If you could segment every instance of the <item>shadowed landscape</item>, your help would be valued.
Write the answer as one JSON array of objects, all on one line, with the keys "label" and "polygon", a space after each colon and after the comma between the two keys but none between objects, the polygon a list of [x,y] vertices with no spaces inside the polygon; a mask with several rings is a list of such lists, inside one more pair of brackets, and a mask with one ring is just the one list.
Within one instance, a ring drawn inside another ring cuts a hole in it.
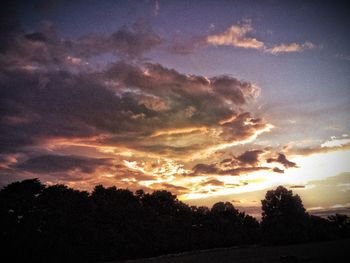
[{"label": "shadowed landscape", "polygon": [[[309,244],[298,246],[284,247],[280,245],[332,240],[350,237],[350,221],[348,216],[338,214],[324,218],[310,215],[306,213],[300,198],[282,186],[267,192],[262,204],[262,219],[259,223],[255,218],[239,211],[229,202],[218,202],[210,208],[190,206],[180,201],[171,192],[163,190],[150,193],[139,190],[134,193],[126,189],[108,188],[99,185],[90,193],[69,188],[63,185],[44,186],[37,178],[9,184],[0,191],[1,238],[3,242],[3,256],[17,260],[28,260],[38,262],[73,260],[95,262],[151,257],[165,254],[225,247],[254,245],[255,247],[218,250],[185,256],[157,258],[140,262],[194,262],[198,259],[202,262],[226,262],[237,259],[237,262],[274,262],[281,257],[301,257],[312,260],[324,254],[326,259],[338,251],[342,251],[347,240],[328,244],[335,247],[328,247],[326,242],[319,245]],[[313,249],[327,247],[321,254],[316,255]],[[252,261],[255,257],[262,261]],[[261,247],[266,245],[279,247]],[[343,255],[338,253],[337,258]]]},{"label": "shadowed landscape", "polygon": [[9,0],[0,0],[0,262],[191,262],[346,262],[350,233],[350,5],[341,0]]},{"label": "shadowed landscape", "polygon": [[344,239],[342,240],[332,241],[282,246],[272,246],[258,247],[258,246],[238,248],[216,249],[204,251],[163,256],[149,259],[133,260],[123,261],[130,263],[151,263],[155,262],[166,263],[173,263],[212,262],[229,263],[233,262],[238,263],[275,263],[314,262],[346,262],[348,255],[349,239]]}]

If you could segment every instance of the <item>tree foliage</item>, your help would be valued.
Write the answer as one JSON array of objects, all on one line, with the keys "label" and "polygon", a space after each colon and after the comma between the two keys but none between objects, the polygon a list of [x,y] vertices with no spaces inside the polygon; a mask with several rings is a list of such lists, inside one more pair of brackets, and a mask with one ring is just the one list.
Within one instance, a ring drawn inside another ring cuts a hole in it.
[{"label": "tree foliage", "polygon": [[189,206],[178,200],[176,196],[167,191],[156,191],[149,194],[140,189],[134,193],[128,190],[99,185],[90,193],[69,188],[63,185],[45,186],[35,179],[12,183],[0,190],[0,237],[3,242],[3,257],[8,257],[16,261],[20,260],[40,262],[82,261],[87,262],[118,260],[152,256],[189,250],[259,243],[266,241],[276,243],[296,242],[312,240],[321,240],[349,236],[349,217],[342,215],[335,215],[327,219],[308,215],[303,206],[300,197],[283,187],[267,192],[266,197],[262,202],[263,215],[261,225],[255,218],[238,211],[230,202],[218,202],[210,209],[206,207]]},{"label": "tree foliage", "polygon": [[297,195],[293,195],[292,191],[282,186],[278,186],[275,190],[271,190],[266,193],[265,199],[261,201],[262,205],[262,228],[269,241],[276,243],[293,243],[307,240],[306,230],[308,221],[308,215],[302,203],[301,198]]}]

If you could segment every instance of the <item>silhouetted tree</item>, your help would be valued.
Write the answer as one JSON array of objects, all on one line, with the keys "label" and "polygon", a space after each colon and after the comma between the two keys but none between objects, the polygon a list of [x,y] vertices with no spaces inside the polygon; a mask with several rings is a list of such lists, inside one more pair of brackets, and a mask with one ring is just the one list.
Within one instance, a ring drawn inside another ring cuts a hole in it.
[{"label": "silhouetted tree", "polygon": [[0,225],[3,257],[9,257],[12,261],[49,262],[64,262],[68,261],[89,262],[130,259],[184,251],[189,250],[257,243],[261,242],[262,234],[265,240],[277,244],[295,242],[324,240],[349,236],[349,217],[337,214],[327,219],[308,215],[305,211],[300,198],[281,186],[274,190],[268,191],[262,203],[263,214],[261,226],[255,218],[238,211],[230,202],[218,202],[211,207],[213,208],[190,206],[180,201],[169,191],[155,191],[149,194],[140,189],[134,193],[128,190],[111,187],[106,188],[101,185],[96,186],[91,193],[72,189],[62,185],[45,186],[35,179],[10,184],[0,190]]},{"label": "silhouetted tree", "polygon": [[267,241],[275,243],[293,243],[307,240],[307,224],[308,214],[307,214],[300,198],[298,195],[293,195],[292,191],[282,186],[278,186],[275,190],[271,190],[266,193],[265,199],[261,201],[262,205],[262,229]]},{"label": "silhouetted tree", "polygon": [[37,220],[41,211],[37,207],[37,200],[45,188],[37,178],[20,182],[14,182],[4,187],[0,192],[0,222],[1,232],[2,250],[5,255],[8,255],[16,261],[16,258],[20,259],[21,255],[26,255],[26,258],[29,259],[41,253],[39,241],[41,240],[40,233],[40,221]]},{"label": "silhouetted tree", "polygon": [[43,241],[41,245],[41,249],[50,255],[56,255],[56,261],[74,259],[84,259],[85,261],[93,257],[92,253],[94,248],[90,242],[94,237],[94,231],[92,223],[92,209],[89,198],[89,192],[74,190],[63,185],[54,185],[46,188],[38,199],[38,207],[40,210],[40,230]]},{"label": "silhouetted tree", "polygon": [[142,237],[140,236],[139,221],[141,216],[140,205],[136,197],[129,190],[119,189],[115,187],[104,188],[102,185],[98,185],[94,189],[91,195],[91,199],[94,209],[94,223],[98,233],[97,242],[97,246],[102,255],[104,260],[109,260],[117,258],[125,258],[129,255],[134,255],[137,251],[137,247],[140,247],[142,243]]},{"label": "silhouetted tree", "polygon": [[336,227],[337,230],[340,236],[345,237],[349,237],[350,235],[350,219],[347,215],[341,214],[336,214],[334,215],[328,216],[328,219],[334,227]]},{"label": "silhouetted tree", "polygon": [[335,226],[328,220],[324,218],[317,216],[311,215],[309,216],[308,225],[308,229],[309,241],[320,241],[333,239],[338,237],[338,234]]},{"label": "silhouetted tree", "polygon": [[218,246],[227,246],[231,244],[235,244],[238,238],[237,235],[237,229],[238,217],[239,211],[229,202],[218,202],[213,205],[210,212],[211,219],[212,237],[215,242]]}]

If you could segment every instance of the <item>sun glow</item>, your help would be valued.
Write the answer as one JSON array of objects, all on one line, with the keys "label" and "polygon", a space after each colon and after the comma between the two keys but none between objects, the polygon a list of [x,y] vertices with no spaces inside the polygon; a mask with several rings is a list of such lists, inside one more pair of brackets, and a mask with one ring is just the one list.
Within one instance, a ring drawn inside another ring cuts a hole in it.
[{"label": "sun glow", "polygon": [[261,134],[267,132],[269,132],[275,127],[271,124],[266,124],[266,126],[260,130],[256,130],[254,134],[248,138],[243,140],[236,140],[231,142],[218,144],[207,148],[201,151],[199,151],[190,156],[192,160],[193,160],[206,158],[217,151],[223,150],[232,147],[249,143],[257,139],[257,137]]},{"label": "sun glow", "polygon": [[207,127],[187,127],[189,128],[174,129],[170,129],[157,131],[151,135],[151,137],[155,137],[167,135],[177,135],[191,133],[196,132],[205,133],[209,130],[208,129]]},{"label": "sun glow", "polygon": [[[246,175],[236,176],[216,176],[220,181],[224,182],[224,186],[219,186],[211,185],[197,188],[193,188],[191,192],[184,194],[180,196],[181,200],[189,200],[219,196],[226,196],[234,194],[257,192],[263,190],[271,189],[279,185],[283,185],[287,186],[294,185],[304,185],[313,180],[321,180],[338,174],[344,172],[350,172],[350,151],[337,151],[335,152],[321,153],[308,156],[297,156],[291,160],[299,165],[299,167],[286,170],[284,174],[280,175],[270,171],[258,171]],[[274,166],[265,162],[264,166],[274,167]],[[328,165],[328,161],[336,164],[332,166]],[[311,189],[311,186],[307,186],[303,190]],[[205,177],[201,177],[199,181],[205,179]]]}]

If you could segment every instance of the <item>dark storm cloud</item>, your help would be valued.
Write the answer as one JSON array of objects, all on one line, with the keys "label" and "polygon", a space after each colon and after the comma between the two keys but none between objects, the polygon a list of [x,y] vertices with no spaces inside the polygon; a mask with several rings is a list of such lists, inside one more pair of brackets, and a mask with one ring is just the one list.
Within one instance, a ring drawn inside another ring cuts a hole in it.
[{"label": "dark storm cloud", "polygon": [[267,127],[265,123],[261,119],[257,118],[253,118],[249,112],[246,112],[239,114],[233,121],[225,123],[222,126],[224,129],[222,136],[224,139],[229,141],[232,140],[243,140],[248,138],[252,136],[257,132],[255,131],[261,130]]},{"label": "dark storm cloud", "polygon": [[123,57],[131,58],[141,57],[146,52],[161,44],[163,41],[161,37],[153,31],[147,23],[143,21],[136,22],[131,29],[130,27],[124,26],[110,35],[106,36],[97,35],[93,36],[87,36],[83,37],[76,42],[77,53],[82,56],[87,57],[104,53],[115,53]]},{"label": "dark storm cloud", "polygon": [[122,164],[119,164],[108,167],[112,170],[113,176],[114,174],[113,178],[120,180],[121,179],[131,179],[133,178],[138,181],[143,181],[143,180],[147,181],[150,180],[154,180],[154,177],[151,175],[147,174],[134,170],[132,170],[126,166]]},{"label": "dark storm cloud", "polygon": [[270,170],[270,168],[266,167],[238,167],[240,168],[235,168],[226,170],[222,170],[220,171],[220,175],[231,175],[235,176],[237,175],[246,174],[259,171],[266,170]]},{"label": "dark storm cloud", "polygon": [[[161,66],[157,64],[147,64],[144,70],[149,72],[145,75],[140,67],[122,63],[113,66],[105,72],[85,73],[75,74],[65,71],[53,71],[3,70],[0,79],[1,91],[1,119],[2,151],[14,151],[20,146],[34,145],[37,141],[49,138],[60,137],[70,138],[89,137],[105,133],[111,134],[110,138],[114,138],[116,144],[132,143],[130,139],[141,139],[150,135],[159,128],[179,128],[197,125],[215,126],[220,120],[236,113],[231,110],[231,104],[226,104],[223,100],[222,94],[217,92],[205,78],[200,76],[187,76]],[[242,113],[234,121],[223,125],[223,140],[243,139],[254,134],[257,129],[263,128],[265,124],[258,120],[251,118],[250,113]],[[180,152],[188,147],[163,147],[154,143],[147,146],[135,145],[135,148],[147,150]],[[104,80],[118,81],[119,87],[110,87]],[[232,92],[232,96],[246,92],[244,83],[241,91],[237,92],[238,86]],[[148,97],[164,102],[164,106],[158,103],[149,103]]]},{"label": "dark storm cloud", "polygon": [[250,150],[252,151],[247,151],[242,154],[239,156],[235,158],[237,160],[244,165],[245,164],[254,166],[255,165],[259,164],[259,158],[262,153],[264,153],[264,151],[260,150]]},{"label": "dark storm cloud", "polygon": [[193,168],[193,172],[196,174],[217,174],[219,173],[219,169],[217,168],[215,164],[200,164],[202,163],[195,165]]},{"label": "dark storm cloud", "polygon": [[[107,36],[87,36],[77,40],[66,39],[59,35],[51,24],[43,24],[40,30],[32,32],[23,32],[15,19],[13,23],[9,16],[6,16],[7,26],[1,31],[6,33],[2,38],[12,44],[6,46],[0,57],[0,61],[3,71],[1,77],[1,104],[2,108],[1,119],[3,126],[1,130],[2,138],[2,151],[16,151],[17,146],[35,145],[37,141],[50,137],[83,137],[97,135],[103,132],[114,134],[124,132],[125,136],[115,136],[123,142],[132,135],[139,139],[161,127],[166,128],[177,128],[200,125],[211,126],[236,113],[231,107],[242,105],[258,91],[252,84],[226,76],[215,77],[210,80],[202,76],[185,75],[157,64],[138,65],[120,61],[104,71],[89,73],[83,70],[82,61],[86,58],[104,53],[112,52],[128,59],[136,58],[161,43],[161,39],[146,23],[138,22],[131,29],[124,27]],[[240,138],[251,135],[255,127],[236,123],[232,123],[242,130]],[[79,74],[69,73],[71,64],[80,67]],[[160,150],[160,146],[139,146],[139,147]],[[236,127],[226,127],[223,128],[229,133]],[[171,151],[182,151],[179,149],[168,146]],[[119,85],[106,84],[106,79]],[[246,121],[247,117],[240,120]]]},{"label": "dark storm cloud", "polygon": [[[155,63],[142,63],[143,55],[162,43],[162,39],[144,22],[135,23],[133,27],[123,27],[108,35],[90,35],[77,39],[69,39],[61,36],[52,24],[44,23],[38,31],[25,32],[16,19],[8,16],[0,18],[5,21],[0,26],[1,39],[0,58],[0,152],[5,157],[14,154],[21,154],[20,162],[10,166],[14,173],[53,174],[60,180],[82,180],[76,171],[84,174],[94,173],[96,169],[102,169],[116,179],[129,178],[136,175],[136,180],[154,180],[149,174],[133,171],[124,166],[117,168],[105,160],[77,156],[43,155],[47,148],[54,147],[55,140],[60,140],[68,145],[74,141],[86,146],[97,147],[110,146],[130,149],[141,152],[153,153],[163,156],[181,156],[221,144],[248,139],[267,126],[263,119],[253,118],[251,113],[242,111],[242,107],[257,96],[259,89],[251,83],[226,75],[209,78],[197,75],[187,75]],[[238,165],[223,168],[215,166],[211,167],[199,164],[194,170],[195,174],[204,174],[217,173],[221,175],[238,175],[268,168],[253,166],[258,163],[259,152],[237,156]],[[105,53],[113,54],[120,58],[113,64],[100,68],[88,64],[89,59]],[[210,133],[214,134],[198,142],[192,139],[198,134]],[[186,144],[178,144],[186,136],[194,136],[186,140]],[[194,131],[180,131],[193,127]]]},{"label": "dark storm cloud", "polygon": [[51,70],[66,65],[67,67],[67,57],[73,55],[72,46],[72,42],[59,36],[54,27],[49,23],[44,23],[41,27],[40,31],[23,33],[23,32],[13,31],[11,37],[6,39],[11,43],[3,49],[3,53],[0,56],[0,66],[4,68],[12,69],[16,70],[20,68],[41,69]]},{"label": "dark storm cloud", "polygon": [[109,165],[111,160],[109,159],[100,159],[90,158],[78,156],[71,156],[49,155],[43,155],[41,156],[33,157],[18,165],[15,168],[33,173],[47,173],[66,172],[77,169],[84,173],[93,173],[98,167],[102,166]]},{"label": "dark storm cloud", "polygon": [[68,138],[90,137],[106,132],[111,132],[134,131],[140,122],[132,117],[136,114],[142,113],[147,114],[147,110],[130,96],[126,95],[122,97],[117,96],[111,91],[105,88],[88,75],[75,75],[65,72],[34,73],[22,71],[4,72],[0,79],[1,125],[0,131],[1,137],[1,151],[16,151],[18,146],[25,146],[36,143],[41,140],[55,137]]},{"label": "dark storm cloud", "polygon": [[[15,15],[11,16],[6,14],[1,19],[0,33],[1,37],[0,52],[0,65],[4,67],[11,68],[31,67],[37,69],[47,69],[48,65],[53,69],[71,66],[87,66],[89,58],[108,53],[116,55],[121,58],[131,60],[140,59],[148,51],[162,43],[162,39],[144,22],[138,22],[134,24],[132,28],[125,26],[108,35],[87,35],[78,39],[74,39],[65,38],[58,33],[53,25],[47,22],[43,23],[38,31],[24,33]],[[16,12],[11,9],[10,14]]]},{"label": "dark storm cloud", "polygon": [[273,172],[283,174],[284,172],[284,170],[277,167],[274,167],[273,170]]},{"label": "dark storm cloud", "polygon": [[258,171],[265,170],[270,170],[270,168],[266,167],[242,167],[238,166],[234,168],[226,169],[219,167],[215,164],[204,164],[200,163],[200,164],[195,165],[192,170],[193,170],[192,176],[201,175],[206,175],[210,174],[215,175],[223,175],[234,176],[238,176],[242,174],[246,174]]},{"label": "dark storm cloud", "polygon": [[[265,129],[266,125],[261,119],[252,118],[249,112],[238,114],[233,110],[255,96],[258,88],[247,82],[243,82],[228,76],[221,76],[210,79],[200,76],[182,74],[172,69],[165,68],[161,65],[148,63],[141,67],[123,62],[114,65],[108,69],[105,73],[110,83],[117,83],[117,85],[110,85],[110,89],[118,93],[122,93],[126,91],[133,93],[133,97],[138,99],[139,103],[149,110],[154,112],[153,121],[160,121],[164,129],[193,127],[196,126],[216,127],[222,119],[226,119],[234,115],[238,115],[235,120],[227,122],[221,126],[223,133],[222,140],[227,141],[247,139],[255,134],[257,130]],[[224,88],[225,83],[228,87]],[[152,145],[151,147],[160,147]]]},{"label": "dark storm cloud", "polygon": [[225,167],[229,167],[237,165],[242,166],[259,166],[260,162],[260,156],[266,152],[263,150],[248,150],[238,156],[230,158],[227,158],[221,161],[221,164]]},{"label": "dark storm cloud", "polygon": [[0,54],[4,52],[12,45],[14,40],[17,35],[22,33],[23,31],[22,27],[19,21],[17,14],[16,5],[13,3],[6,1],[4,1],[0,3]]},{"label": "dark storm cloud", "polygon": [[[257,92],[257,88],[251,84],[247,82],[240,81],[232,77],[226,76],[222,76],[209,79],[202,76],[190,75],[181,74],[175,70],[166,68],[159,64],[153,64],[149,63],[145,65],[144,70],[139,67],[124,63],[117,63],[106,72],[107,76],[112,80],[122,81],[125,87],[132,87],[156,97],[171,100],[164,103],[173,108],[188,107],[192,106],[194,110],[199,109],[208,110],[209,107],[219,113],[220,118],[233,112],[229,109],[228,104],[239,105],[243,104]],[[198,115],[194,112],[193,116],[199,117],[203,119],[206,116]],[[200,110],[197,114],[201,114]]]},{"label": "dark storm cloud", "polygon": [[76,182],[74,183],[84,182],[93,185],[99,184],[103,182],[109,182],[110,180],[117,181],[121,187],[126,187],[134,189],[137,189],[141,187],[137,181],[154,180],[154,177],[128,168],[117,160],[110,158],[95,158],[77,155],[67,155],[43,154],[41,155],[35,155],[24,160],[18,159],[18,162],[11,165],[7,168],[1,170],[0,185],[8,180],[23,179],[37,176],[44,180],[52,181],[53,180],[63,181],[67,183]]},{"label": "dark storm cloud", "polygon": [[[192,168],[192,175],[206,175],[210,174],[217,175],[236,175],[247,174],[253,172],[266,170],[281,174],[284,173],[284,170],[277,167],[272,168],[261,166],[261,155],[268,152],[268,150],[264,150],[250,150],[246,151],[240,155],[229,158],[223,159],[220,163],[206,164],[200,163],[196,165]],[[274,162],[278,162],[282,164],[287,168],[297,167],[295,163],[288,161],[284,154],[279,154],[278,158],[268,158],[266,161],[269,163]]]},{"label": "dark storm cloud", "polygon": [[271,158],[267,159],[267,162],[270,163],[274,162],[282,164],[285,168],[292,168],[297,167],[296,163],[289,161],[284,154],[279,153],[277,158]]},{"label": "dark storm cloud", "polygon": [[225,186],[225,183],[219,180],[215,179],[209,179],[211,180],[207,180],[200,183],[201,186],[209,185],[216,186]]},{"label": "dark storm cloud", "polygon": [[185,193],[189,191],[189,189],[185,187],[172,184],[168,183],[155,183],[150,186],[152,190],[156,190],[159,189],[161,190],[166,189],[170,191],[174,194],[179,195]]},{"label": "dark storm cloud", "polygon": [[49,11],[54,9],[59,6],[65,2],[65,0],[34,0],[33,3],[33,7],[37,10],[43,12]]},{"label": "dark storm cloud", "polygon": [[211,79],[212,85],[215,91],[218,95],[222,96],[222,99],[230,100],[233,103],[237,105],[241,105],[246,103],[246,98],[245,98],[249,93],[249,96],[254,96],[254,92],[255,92],[254,88],[251,83],[243,82],[231,77],[227,76],[222,76],[220,77],[215,77]]}]

